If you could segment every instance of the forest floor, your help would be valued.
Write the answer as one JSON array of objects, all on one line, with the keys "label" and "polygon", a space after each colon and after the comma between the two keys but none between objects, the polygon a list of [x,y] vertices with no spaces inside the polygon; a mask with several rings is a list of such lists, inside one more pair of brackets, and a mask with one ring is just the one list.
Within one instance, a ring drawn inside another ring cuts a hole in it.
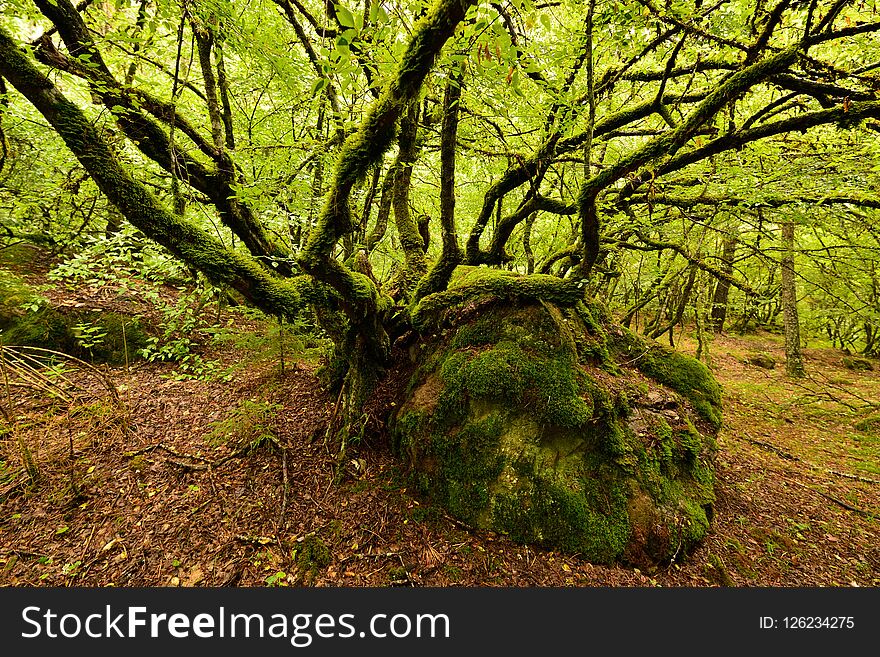
[{"label": "forest floor", "polygon": [[[237,326],[204,347],[203,356],[232,374],[229,382],[186,379],[175,375],[175,363],[134,362],[130,367],[101,368],[101,375],[70,371],[71,404],[52,403],[35,389],[15,390],[13,428],[0,437],[0,586],[268,586],[880,586],[880,362],[874,359],[872,372],[844,368],[840,351],[806,348],[807,380],[787,379],[779,335],[716,336],[711,345],[712,367],[725,392],[725,415],[717,466],[717,503],[712,533],[697,550],[654,572],[591,564],[576,556],[515,544],[502,535],[469,530],[408,490],[380,429],[342,456],[324,438],[336,403],[321,391],[313,360],[291,361],[292,345],[282,374],[277,350],[268,349],[268,325],[237,315]],[[65,293],[66,303],[95,304],[115,297],[104,288],[83,286]],[[769,370],[744,363],[750,352],[770,353],[780,364]],[[106,377],[120,394],[118,404],[101,384]],[[36,483],[26,475],[23,453],[29,453]],[[678,347],[693,355],[693,345],[685,338]]]}]

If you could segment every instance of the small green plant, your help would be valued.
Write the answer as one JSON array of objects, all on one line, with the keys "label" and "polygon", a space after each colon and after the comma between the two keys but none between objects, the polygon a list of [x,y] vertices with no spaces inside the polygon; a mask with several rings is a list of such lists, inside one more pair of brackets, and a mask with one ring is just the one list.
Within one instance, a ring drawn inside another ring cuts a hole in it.
[{"label": "small green plant", "polygon": [[267,586],[272,587],[287,586],[288,584],[287,580],[288,574],[280,570],[275,573],[266,577],[265,582]]},{"label": "small green plant", "polygon": [[18,434],[17,439],[20,455],[26,472],[28,473],[31,483],[36,483],[40,477],[40,471],[38,466],[29,447],[22,437]]},{"label": "small green plant", "polygon": [[68,577],[73,578],[79,574],[79,570],[82,565],[82,561],[78,560],[71,563],[65,563],[62,567],[62,574]]},{"label": "small green plant", "polygon": [[138,354],[150,361],[173,362],[177,364],[177,370],[172,377],[178,380],[194,379],[216,381],[229,381],[232,377],[231,370],[222,366],[218,361],[206,359],[196,352],[198,335],[212,333],[202,310],[217,292],[213,287],[205,284],[188,293],[181,288],[181,293],[175,303],[167,303],[156,290],[149,290],[143,295],[163,312],[160,327],[163,335],[148,337],[146,346],[138,350]]},{"label": "small green plant", "polygon": [[120,231],[109,237],[105,235],[86,238],[82,240],[82,246],[70,257],[53,267],[48,276],[50,280],[77,284],[100,285],[123,282],[126,278],[135,277],[146,280],[167,282],[169,280],[182,279],[184,270],[181,265],[155,244],[143,241],[132,226],[124,226]]},{"label": "small green plant", "polygon": [[213,423],[207,437],[209,441],[215,444],[227,444],[237,451],[248,453],[265,446],[275,446],[278,441],[273,424],[275,416],[282,407],[281,404],[260,401],[244,400],[227,418]]},{"label": "small green plant", "polygon": [[101,326],[93,324],[80,323],[73,326],[72,329],[77,345],[89,352],[90,359],[94,361],[94,356],[93,349],[102,344],[107,336],[107,330]]},{"label": "small green plant", "polygon": [[46,302],[46,300],[40,297],[31,297],[31,298],[21,303],[19,307],[24,311],[33,313],[38,311]]}]

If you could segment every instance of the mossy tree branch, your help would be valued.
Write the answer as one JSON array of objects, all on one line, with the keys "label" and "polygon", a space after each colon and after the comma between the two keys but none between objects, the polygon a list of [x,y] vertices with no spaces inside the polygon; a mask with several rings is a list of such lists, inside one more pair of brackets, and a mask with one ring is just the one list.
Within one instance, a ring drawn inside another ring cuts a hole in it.
[{"label": "mossy tree branch", "polygon": [[798,131],[803,132],[825,124],[854,125],[867,118],[880,118],[880,101],[863,101],[850,103],[846,102],[833,108],[814,111],[726,134],[708,142],[702,146],[679,154],[671,158],[652,171],[645,171],[636,176],[632,176],[617,196],[621,201],[634,193],[639,187],[653,178],[671,173],[725,151],[741,147],[749,143],[774,136]]},{"label": "mossy tree branch", "polygon": [[370,279],[347,268],[333,258],[333,249],[342,235],[354,229],[349,205],[352,188],[382,156],[390,147],[394,139],[396,123],[404,110],[416,97],[438,54],[476,0],[438,0],[423,19],[416,25],[396,73],[386,85],[379,99],[371,105],[358,130],[348,137],[343,145],[330,190],[327,195],[319,221],[299,259],[304,270],[333,287],[348,304],[350,316],[361,317],[378,309],[378,292]]},{"label": "mossy tree branch", "polygon": [[415,307],[412,312],[412,323],[417,330],[426,331],[441,321],[445,312],[458,305],[480,297],[488,296],[499,299],[516,299],[545,300],[564,306],[573,306],[584,299],[584,288],[583,281],[576,279],[561,279],[555,276],[540,274],[522,276],[509,272],[481,268],[477,268],[474,273],[464,275],[463,279],[444,291],[425,296]]},{"label": "mossy tree branch", "polygon": [[619,248],[647,251],[657,251],[670,250],[677,253],[694,266],[710,274],[719,280],[723,280],[739,289],[749,296],[758,296],[757,292],[748,284],[735,278],[730,274],[707,263],[703,258],[695,256],[680,244],[655,240],[648,237],[641,231],[634,231],[635,235],[644,246],[637,245],[624,240],[608,240]]},{"label": "mossy tree branch", "polygon": [[[481,251],[479,243],[499,199],[536,177],[540,170],[551,162],[554,158],[583,146],[588,136],[586,131],[563,139],[557,132],[541,145],[534,155],[521,161],[518,165],[508,170],[499,180],[492,184],[485,194],[480,213],[475,220],[467,243],[465,260],[469,265],[488,264],[498,264],[499,245],[502,241],[503,235],[493,239],[493,243],[489,251]],[[593,137],[597,138],[608,135],[625,126],[646,118],[657,112],[657,103],[653,100],[624,109],[596,122],[593,131]],[[663,94],[663,104],[672,104],[696,102],[704,98],[706,94]]]},{"label": "mossy tree branch", "polygon": [[697,105],[694,109],[677,128],[669,130],[645,144],[613,166],[606,169],[584,182],[579,192],[578,200],[583,256],[581,267],[585,274],[589,273],[599,253],[599,222],[596,204],[597,195],[613,183],[658,158],[671,158],[707,122],[730,101],[770,76],[786,69],[797,60],[800,45],[797,44],[731,75],[724,83]]},{"label": "mossy tree branch", "polygon": [[555,132],[541,145],[536,153],[531,157],[522,161],[519,165],[506,171],[499,180],[492,184],[484,196],[483,202],[480,213],[475,220],[468,239],[466,247],[465,262],[470,265],[488,264],[490,257],[480,249],[480,240],[499,201],[507,194],[537,175],[541,168],[553,158],[561,134]]},{"label": "mossy tree branch", "polygon": [[439,258],[419,284],[414,296],[417,301],[430,294],[446,289],[455,268],[461,261],[461,250],[457,239],[455,216],[455,168],[457,139],[463,78],[463,73],[459,70],[452,73],[448,79],[444,95],[440,150],[441,167],[440,178],[440,217],[442,240],[442,250]]},{"label": "mossy tree branch", "polygon": [[681,208],[691,208],[701,206],[722,206],[741,207],[749,209],[768,208],[778,208],[792,205],[805,204],[822,207],[830,207],[840,205],[847,205],[875,209],[880,209],[880,202],[877,198],[835,195],[831,196],[770,196],[758,199],[750,199],[732,196],[719,196],[701,195],[692,197],[662,194],[655,194],[649,195],[639,194],[633,196],[628,200],[630,204],[641,204],[664,205]]},{"label": "mossy tree branch", "polygon": [[[172,105],[156,101],[147,94],[123,88],[107,66],[83,19],[69,0],[35,0],[38,7],[56,26],[74,61],[66,58],[45,40],[41,41],[43,57],[51,65],[63,65],[70,72],[84,78],[105,106],[112,111],[123,133],[146,155],[173,176],[189,184],[210,198],[223,222],[267,268],[274,261],[275,270],[286,275],[292,275],[288,251],[270,237],[248,206],[237,200],[233,185],[235,178],[235,166],[216,133],[210,146],[204,143],[201,135],[184,120]],[[217,171],[211,171],[173,145],[166,132],[142,112],[140,106],[146,100],[145,108],[157,118],[182,129],[215,163]],[[208,56],[210,65],[210,42],[200,45]],[[205,85],[214,84],[213,72],[208,72]],[[212,122],[221,120],[218,108],[212,113]],[[206,94],[210,106],[212,96],[216,105],[216,92]]]},{"label": "mossy tree branch", "polygon": [[[337,126],[340,132],[343,128],[341,118],[341,110],[337,91],[333,82],[323,71],[317,54],[303,26],[297,18],[293,4],[287,0],[273,0],[281,8],[284,16],[291,25],[313,68],[319,78],[325,80],[327,97],[330,103]],[[298,9],[308,18],[312,16],[297,2]],[[333,29],[330,34],[324,34],[324,36],[335,37],[336,33]]]},{"label": "mossy tree branch", "polygon": [[211,25],[200,25],[193,19],[192,28],[197,47],[198,55],[205,89],[206,103],[210,121],[213,144],[218,153],[222,153],[225,149],[225,142],[223,124],[218,96],[216,77],[214,73],[212,58],[214,47],[214,33]]},{"label": "mossy tree branch", "polygon": [[336,302],[331,292],[304,276],[288,279],[273,276],[252,257],[226,248],[217,240],[187,221],[173,215],[124,168],[107,143],[85,114],[73,103],[44,75],[4,30],[0,30],[0,72],[43,116],[55,130],[109,200],[115,205],[131,224],[185,262],[199,269],[215,284],[230,286],[255,305],[272,314],[294,318],[306,302],[333,306]]}]

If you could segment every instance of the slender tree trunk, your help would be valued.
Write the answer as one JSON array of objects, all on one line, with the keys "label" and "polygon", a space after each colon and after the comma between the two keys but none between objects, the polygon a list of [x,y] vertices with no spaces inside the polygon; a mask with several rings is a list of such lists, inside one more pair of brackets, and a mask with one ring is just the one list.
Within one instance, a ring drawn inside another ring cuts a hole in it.
[{"label": "slender tree trunk", "polygon": [[444,95],[440,145],[440,193],[439,197],[441,236],[441,254],[417,288],[414,295],[419,300],[427,295],[445,289],[456,266],[461,262],[462,256],[456,231],[455,212],[455,178],[456,149],[459,117],[459,110],[463,79],[463,75],[460,69],[453,69],[447,83]]},{"label": "slender tree trunk", "polygon": [[[141,0],[139,4],[138,13],[133,34],[135,37],[141,37],[147,18],[147,10],[148,0]],[[132,57],[131,61],[127,70],[124,83],[126,87],[132,87],[137,70],[138,61],[137,57]],[[132,47],[132,52],[136,55],[141,50],[143,43],[137,38],[136,38]]]},{"label": "slender tree trunk", "polygon": [[[712,299],[711,318],[711,325],[713,333],[721,333],[725,324],[728,307],[729,294],[731,286],[730,280],[722,278],[717,281]],[[734,258],[739,238],[735,235],[729,235],[724,238],[722,249],[722,260],[720,268],[728,277],[732,275]]]},{"label": "slender tree trunk", "polygon": [[396,228],[405,259],[405,266],[400,276],[399,286],[404,298],[409,297],[419,280],[427,271],[427,264],[425,258],[425,245],[417,221],[410,209],[411,178],[414,164],[419,155],[418,135],[420,106],[418,100],[412,100],[401,117],[398,144],[399,148],[396,163],[398,169],[395,177],[392,201]]},{"label": "slender tree trunk", "polygon": [[783,310],[786,360],[786,370],[788,375],[794,377],[803,377],[805,373],[800,346],[800,336],[795,277],[794,252],[794,244],[795,228],[794,223],[789,221],[782,224],[781,229],[783,245],[783,255],[781,263],[781,302]]},{"label": "slender tree trunk", "polygon": [[[299,222],[294,240],[298,247],[304,245],[308,240],[312,227],[316,225],[318,214],[320,210],[319,206],[324,192],[323,184],[324,164],[322,155],[318,152],[313,165],[313,176],[307,214],[307,222],[304,227]],[[317,141],[321,141],[324,137],[324,106],[320,105],[318,112],[317,123],[315,131]]]},{"label": "slender tree trunk", "polygon": [[531,236],[537,213],[531,213],[526,220],[523,235],[523,247],[527,262],[527,274],[532,275],[535,269],[535,259],[531,244]]},{"label": "slender tree trunk", "polygon": [[[670,346],[674,346],[673,339],[673,333],[675,326],[679,325],[683,320],[685,311],[693,290],[697,272],[697,268],[693,265],[689,265],[689,274],[680,295],[676,308],[671,314],[671,319],[666,325],[654,328],[649,334],[650,337],[656,339],[663,335],[664,333],[669,332]],[[656,324],[659,326],[660,318],[658,317]]]},{"label": "slender tree trunk", "polygon": [[365,245],[367,252],[371,252],[377,247],[379,243],[385,235],[392,206],[392,202],[395,177],[397,173],[397,165],[393,165],[386,173],[382,183],[376,221],[373,228],[367,236]]}]

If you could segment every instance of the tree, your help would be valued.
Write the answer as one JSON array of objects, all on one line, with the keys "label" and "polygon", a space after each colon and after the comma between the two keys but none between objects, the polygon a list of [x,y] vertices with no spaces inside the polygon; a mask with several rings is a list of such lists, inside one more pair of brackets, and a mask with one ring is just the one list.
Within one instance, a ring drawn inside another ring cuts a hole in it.
[{"label": "tree", "polygon": [[797,292],[795,275],[794,252],[795,230],[794,223],[789,221],[782,224],[781,228],[783,241],[784,251],[781,263],[781,300],[784,316],[784,324],[786,363],[786,370],[790,377],[803,377],[805,373],[801,351],[801,339],[797,306]]},{"label": "tree", "polygon": [[[111,64],[89,25],[89,2],[79,10],[68,0],[35,1],[53,29],[32,41],[35,56],[52,69],[85,81],[93,98],[111,112],[117,127],[140,151],[180,184],[202,194],[248,251],[230,249],[150,195],[109,143],[106,133],[62,90],[72,82],[52,82],[7,31],[2,38],[2,75],[42,113],[103,192],[135,226],[218,283],[231,285],[251,302],[277,315],[292,316],[310,302],[335,323],[344,316],[346,329],[335,332],[347,369],[353,404],[361,402],[388,362],[391,343],[434,308],[484,289],[447,291],[456,264],[500,266],[512,258],[507,250],[513,230],[534,214],[576,217],[573,234],[563,239],[564,277],[505,280],[496,293],[551,298],[567,304],[579,299],[610,250],[606,245],[657,248],[633,209],[636,204],[660,205],[686,201],[657,193],[665,179],[684,193],[698,187],[688,202],[701,203],[700,183],[675,177],[723,154],[758,141],[830,124],[853,126],[880,113],[870,77],[858,68],[858,56],[833,55],[839,44],[854,44],[879,28],[846,2],[797,4],[784,0],[769,7],[731,3],[658,7],[647,0],[625,4],[588,2],[585,24],[564,15],[555,27],[544,13],[540,27],[533,23],[536,10],[529,3],[508,7],[447,0],[425,9],[403,48],[393,40],[398,28],[382,6],[366,3],[363,17],[338,4],[326,15],[327,28],[302,3],[277,2],[317,74],[313,90],[327,98],[339,150],[318,221],[298,256],[256,215],[242,189],[247,180],[234,158],[234,100],[224,58],[232,25],[231,5],[221,2],[157,6],[156,13],[178,13],[177,51],[183,47],[183,32],[190,27],[202,76],[201,97],[209,117],[210,135],[181,113],[177,95],[192,81],[180,79],[181,53],[164,70],[174,69],[170,101],[131,85],[142,52],[148,2],[138,4],[131,50],[118,45]],[[455,236],[454,195],[460,112],[474,104],[461,90],[488,78],[485,62],[508,68],[504,81],[491,80],[487,90],[515,97],[534,92],[546,114],[542,126],[527,115],[522,127],[537,134],[531,153],[509,153],[510,165],[486,190],[463,251]],[[392,288],[376,284],[362,260],[341,261],[338,244],[364,228],[352,208],[353,194],[372,174],[370,210],[384,154],[397,144],[400,155],[384,177],[393,177],[392,202],[404,265]],[[441,252],[425,255],[425,243],[408,208],[416,143],[431,139],[439,122]],[[347,74],[369,92],[370,105],[353,106],[336,84]],[[393,73],[383,69],[365,50],[371,42],[388,45],[399,61]],[[563,61],[563,71],[541,70],[535,53],[555,49]],[[730,273],[678,248],[692,264],[730,283]],[[131,14],[121,8],[91,20],[113,22]],[[318,54],[328,36],[336,41],[328,56]],[[584,157],[587,165],[573,178],[572,163]],[[578,35],[571,46],[557,42],[568,31]],[[496,219],[490,242],[483,239],[494,212]],[[553,189],[570,189],[571,181],[580,189],[553,197]],[[445,85],[442,102],[431,89]],[[856,88],[839,85],[840,78],[857,83]],[[503,217],[502,203],[517,209]]]},{"label": "tree", "polygon": [[[68,0],[17,0],[0,28],[0,75],[60,138],[101,192],[133,226],[183,261],[272,315],[290,318],[311,307],[335,344],[337,372],[351,423],[393,363],[393,349],[435,332],[447,311],[477,298],[541,301],[572,308],[590,297],[623,295],[626,326],[651,309],[650,334],[672,336],[696,296],[713,287],[697,282],[707,275],[717,281],[709,303],[716,331],[724,325],[731,288],[756,307],[761,298],[779,299],[737,261],[762,270],[771,259],[762,213],[785,215],[804,205],[824,214],[854,208],[873,216],[879,205],[866,191],[861,163],[834,153],[834,193],[818,190],[816,172],[798,170],[790,161],[843,142],[870,151],[869,132],[878,130],[876,8],[850,0],[766,2],[675,0],[659,7],[651,0],[571,0],[547,4],[440,0],[398,6],[367,0],[362,7],[288,0],[251,3],[241,10],[227,0],[72,3]],[[512,275],[455,277],[465,267],[505,270]],[[866,317],[871,344],[876,344],[877,320]],[[793,270],[783,265],[783,286],[791,290]],[[10,92],[16,113],[30,111]],[[786,179],[773,179],[775,169],[791,171]]]}]

